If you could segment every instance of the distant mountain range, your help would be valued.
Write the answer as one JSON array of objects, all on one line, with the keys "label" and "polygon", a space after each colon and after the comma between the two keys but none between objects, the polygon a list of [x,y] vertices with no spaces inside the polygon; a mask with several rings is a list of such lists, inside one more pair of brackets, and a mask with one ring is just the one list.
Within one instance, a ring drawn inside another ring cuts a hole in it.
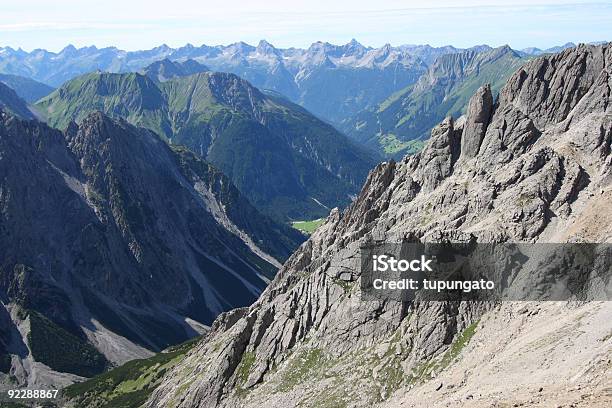
[{"label": "distant mountain range", "polygon": [[489,83],[496,94],[508,77],[529,59],[509,47],[505,46],[494,49],[464,51],[440,56],[420,78],[417,82],[393,94],[376,107],[363,111],[341,124],[340,129],[356,141],[374,149],[387,156],[400,158],[406,154],[420,150],[424,140],[428,138],[432,127],[448,116],[457,117],[464,113],[469,99],[480,86]]},{"label": "distant mountain range", "polygon": [[[526,55],[539,56],[537,55],[557,53],[567,49],[576,47],[576,44],[572,43],[571,41],[560,46],[557,46],[546,49],[540,49],[535,47],[531,47],[520,50],[520,53]],[[602,44],[606,42],[595,42],[594,44]]]},{"label": "distant mountain range", "polygon": [[[466,50],[452,46],[434,47],[427,45],[403,45],[395,47],[388,45],[378,48],[366,47],[355,40],[343,45],[336,45],[325,42],[316,42],[306,49],[294,48],[282,49],[262,40],[256,47],[242,42],[226,46],[190,45],[174,48],[163,45],[149,50],[135,51],[125,51],[112,47],[99,49],[93,46],[78,49],[71,45],[56,53],[40,49],[27,52],[6,47],[0,49],[0,72],[29,78],[57,87],[77,76],[98,70],[109,72],[138,72],[155,62],[167,59],[174,61],[194,60],[205,65],[210,70],[237,74],[259,88],[279,92],[321,118],[335,124],[340,123],[366,109],[372,108],[382,102],[390,95],[415,82],[442,55],[458,53]],[[530,48],[519,52],[525,55],[537,55],[574,46],[569,43],[562,46],[544,50]],[[492,49],[485,44],[466,49],[478,52]]]},{"label": "distant mountain range", "polygon": [[[486,45],[462,49],[450,46],[407,45],[372,48],[353,40],[342,46],[317,41],[306,49],[279,49],[264,40],[255,46],[240,42],[226,46],[188,46],[177,48],[163,46],[144,51],[127,52],[113,48],[88,47],[79,49],[70,46],[58,53],[36,50],[29,53],[8,48],[0,48],[0,70],[14,72],[3,76],[31,103],[37,94],[44,96],[36,105],[39,113],[54,126],[62,128],[98,109],[114,117],[125,117],[132,123],[149,128],[173,143],[185,145],[220,168],[260,211],[284,221],[317,218],[326,215],[330,207],[347,205],[372,163],[385,157],[398,158],[421,149],[433,126],[447,116],[459,116],[465,111],[469,98],[479,86],[490,83],[495,94],[507,78],[521,65],[534,56],[573,47],[573,42],[545,50],[533,48],[516,51],[507,46],[494,49]],[[369,153],[351,143],[342,135],[289,101],[295,102],[333,125],[359,144],[369,149]],[[6,108],[25,118],[32,116],[5,91]],[[50,87],[17,74],[61,85],[59,90],[48,96]],[[242,81],[213,72],[231,72],[248,81]],[[253,174],[252,169],[263,157],[265,163]],[[252,144],[252,135],[259,135],[260,144]]]},{"label": "distant mountain range", "polygon": [[[552,56],[548,50],[480,46],[464,49],[410,45],[369,48],[355,41],[339,46],[319,42],[306,49],[278,49],[263,40],[257,45],[161,47],[146,51],[68,47],[59,53],[0,48],[0,126],[0,391],[13,386],[45,389],[78,382],[129,360],[130,364],[72,388],[65,394],[83,399],[75,406],[240,406],[248,401],[254,406],[269,398],[316,406],[380,403],[402,387],[415,387],[439,374],[456,359],[477,328],[489,328],[494,338],[499,332],[482,317],[488,306],[478,303],[473,310],[456,305],[359,301],[359,248],[377,240],[409,239],[511,242],[546,240],[609,242],[608,212],[610,175],[610,46],[578,46]],[[205,332],[209,335],[186,357],[187,344],[144,360],[132,361]],[[321,223],[308,242],[287,221],[316,219]],[[292,393],[303,382],[310,393]]]},{"label": "distant mountain range", "polygon": [[163,65],[163,78],[176,76],[162,83],[137,73],[115,74],[97,72],[78,77],[66,83],[36,104],[38,111],[53,126],[63,130],[73,121],[79,122],[92,112],[99,110],[113,117],[123,117],[132,123],[152,130],[173,144],[184,145],[219,168],[260,211],[281,221],[311,219],[326,216],[331,208],[348,204],[376,160],[374,156],[329,125],[282,97],[264,94],[243,79],[233,74],[205,72],[187,76],[178,76],[185,65],[165,60],[143,70],[158,80]]},{"label": "distant mountain range", "polygon": [[210,69],[194,60],[176,61],[174,62],[166,58],[162,60],[157,61],[146,67],[141,72],[142,74],[147,76],[150,78],[159,82],[164,82],[173,78],[188,76],[197,73],[210,71]]}]

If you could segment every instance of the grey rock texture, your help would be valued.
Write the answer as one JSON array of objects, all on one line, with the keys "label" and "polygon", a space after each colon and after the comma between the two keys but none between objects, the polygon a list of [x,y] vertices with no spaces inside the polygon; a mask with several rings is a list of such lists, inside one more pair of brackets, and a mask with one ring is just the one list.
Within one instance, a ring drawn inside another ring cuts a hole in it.
[{"label": "grey rock texture", "polygon": [[[566,118],[587,92],[601,90],[601,85],[608,81],[610,58],[608,47],[597,47],[581,46],[570,52],[565,52],[546,58],[539,58],[527,64],[513,75],[508,84],[500,94],[500,105],[507,105],[511,104],[525,114],[533,118],[535,125],[542,130],[548,125],[554,125]],[[599,95],[593,103],[605,103],[606,93]]]},{"label": "grey rock texture", "polygon": [[476,156],[481,144],[493,112],[493,98],[490,85],[488,84],[478,89],[476,93],[470,100],[467,107],[466,120],[462,134],[461,141],[461,154],[466,160]]},{"label": "grey rock texture", "polygon": [[[146,407],[273,407],[370,406],[387,402],[401,406],[403,397],[416,399],[406,406],[450,405],[427,393],[431,405],[410,390],[439,390],[457,405],[481,398],[461,387],[468,383],[477,390],[479,381],[485,383],[474,366],[456,374],[456,393],[434,379],[453,368],[466,346],[473,348],[472,358],[487,347],[497,347],[490,364],[516,341],[529,341],[521,330],[521,313],[489,304],[474,303],[361,301],[359,287],[359,246],[367,242],[403,239],[496,242],[612,242],[612,157],[611,153],[612,133],[608,71],[612,61],[611,46],[581,46],[554,56],[546,56],[529,63],[510,78],[488,121],[490,102],[486,86],[477,92],[464,126],[449,118],[432,131],[432,138],[422,152],[398,162],[381,163],[370,174],[357,200],[343,214],[334,209],[324,225],[288,260],[270,286],[253,306],[226,314],[215,323],[211,332],[179,365],[165,375],[163,383],[151,396]],[[581,325],[581,333],[589,333],[591,352],[605,353],[594,358],[576,356],[570,373],[583,373],[582,386],[592,394],[602,386],[609,364],[601,361],[612,348],[609,336],[602,344],[596,338],[612,328],[610,321],[601,320],[609,308],[560,302],[548,306],[541,321],[535,316],[529,324],[542,325],[553,316],[589,316],[600,325]],[[513,400],[512,383],[545,381],[532,372],[519,368],[546,356],[546,349],[533,346],[528,353],[511,354],[518,361],[511,376],[498,376],[496,400]],[[540,330],[541,340],[556,347],[548,364],[554,366],[566,355],[558,345],[579,340],[578,331],[565,330],[560,337]],[[512,331],[506,344],[491,336],[471,345],[472,334],[492,332],[500,324]],[[571,382],[568,375],[548,375],[556,391],[541,401],[550,405]],[[471,140],[462,145],[462,133],[467,131]],[[524,389],[527,399],[538,390]],[[594,407],[604,400],[589,400]],[[527,332],[537,327],[525,325]]]},{"label": "grey rock texture", "polygon": [[[44,315],[52,327],[67,331],[72,339],[92,344],[113,362],[118,363],[179,343],[202,332],[220,312],[252,303],[266,286],[280,264],[302,240],[302,234],[262,216],[218,170],[184,149],[172,149],[155,134],[122,121],[115,121],[98,112],[86,117],[79,126],[72,124],[64,134],[36,121],[23,121],[2,112],[0,116],[0,297],[3,307],[12,313],[11,319],[0,318],[3,333],[22,333],[17,340],[0,336],[0,354],[25,358],[30,352],[23,353],[8,343],[27,342],[29,313]],[[33,380],[27,367],[19,380],[22,385]]]}]

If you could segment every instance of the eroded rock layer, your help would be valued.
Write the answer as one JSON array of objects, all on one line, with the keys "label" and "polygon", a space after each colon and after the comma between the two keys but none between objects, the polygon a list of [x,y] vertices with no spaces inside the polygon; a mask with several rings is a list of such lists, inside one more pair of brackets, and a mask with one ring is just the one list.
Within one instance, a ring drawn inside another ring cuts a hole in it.
[{"label": "eroded rock layer", "polygon": [[[432,380],[461,364],[456,361],[473,357],[488,347],[497,348],[488,360],[489,368],[515,342],[526,341],[520,323],[529,330],[556,315],[572,316],[583,315],[600,323],[582,325],[580,330],[600,339],[583,358],[576,357],[570,371],[546,379],[557,393],[540,393],[550,403],[563,388],[572,386],[570,374],[583,373],[581,389],[600,390],[610,367],[610,322],[600,318],[610,311],[608,304],[547,303],[541,320],[524,321],[524,313],[508,304],[364,302],[360,298],[359,246],[365,242],[403,239],[496,242],[612,242],[612,154],[612,115],[610,108],[612,46],[584,46],[531,61],[516,72],[502,90],[499,100],[494,105],[488,87],[482,87],[470,101],[467,116],[458,120],[448,119],[433,129],[430,141],[422,152],[398,162],[381,163],[370,174],[358,198],[343,214],[335,209],[321,228],[288,260],[270,286],[253,306],[224,314],[214,323],[212,331],[179,365],[169,372],[146,404],[150,407],[272,407],[371,406],[376,403],[400,404],[407,397],[412,406],[432,406],[410,390],[426,385],[431,403],[460,405],[465,398],[477,401],[480,395],[461,387],[478,385],[477,369],[470,365],[449,388]],[[562,336],[541,330],[538,337],[556,349],[551,358],[562,359],[559,346],[563,341],[575,344],[581,334],[569,330],[565,327]],[[499,374],[495,399],[512,400],[512,379]],[[512,332],[503,336],[508,343],[498,343],[489,332],[501,322]],[[518,362],[513,375],[538,384],[537,370],[521,370]],[[515,356],[519,359],[543,358],[548,349],[543,347]],[[539,390],[524,389],[527,400]],[[585,398],[593,405],[604,400]]]}]

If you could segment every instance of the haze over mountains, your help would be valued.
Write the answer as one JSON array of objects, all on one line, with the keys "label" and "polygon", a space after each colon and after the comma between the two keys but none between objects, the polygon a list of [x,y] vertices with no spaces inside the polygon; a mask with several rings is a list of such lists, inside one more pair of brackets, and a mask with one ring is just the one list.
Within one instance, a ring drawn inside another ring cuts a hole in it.
[{"label": "haze over mountains", "polygon": [[[57,53],[39,49],[27,52],[6,47],[0,48],[0,72],[30,78],[55,87],[79,75],[98,70],[110,72],[137,72],[155,62],[167,58],[174,61],[195,60],[215,71],[235,73],[259,88],[277,91],[322,118],[333,123],[339,123],[365,109],[374,107],[394,92],[398,91],[415,82],[439,56],[466,51],[452,46],[437,47],[418,45],[385,46],[377,48],[367,47],[354,40],[344,45],[336,45],[325,42],[316,42],[306,49],[292,48],[280,49],[263,40],[255,46],[241,42],[225,46],[194,46],[190,44],[183,47],[173,48],[163,45],[149,50],[135,51],[125,51],[112,47],[99,49],[93,46],[78,49],[70,45]],[[548,52],[554,52],[574,45],[569,43],[549,50],[527,49],[522,54],[537,55]],[[485,44],[469,48],[474,51],[485,51],[491,48]]]},{"label": "haze over mountains", "polygon": [[190,59],[183,61],[172,61],[166,58],[165,59],[155,62],[143,69],[141,73],[158,82],[164,82],[173,78],[182,77],[202,72],[210,71],[210,69],[204,65],[197,62],[197,61]]},{"label": "haze over mountains", "polygon": [[15,115],[25,119],[33,119],[34,115],[28,106],[26,102],[22,99],[17,94],[13,89],[1,82],[0,83],[0,108],[1,108]]},{"label": "haze over mountains", "polygon": [[465,111],[469,99],[479,87],[486,83],[490,84],[495,96],[509,76],[529,59],[505,46],[494,49],[464,51],[440,56],[419,79],[417,82],[393,94],[376,107],[361,112],[340,125],[340,129],[352,138],[365,145],[377,150],[385,155],[399,159],[408,153],[418,151],[429,134],[432,127],[448,116],[460,117]]},{"label": "haze over mountains", "polygon": [[52,87],[29,78],[16,75],[4,74],[0,74],[0,82],[3,83],[11,88],[23,99],[28,103],[32,103],[38,100],[52,92],[55,89]]},{"label": "haze over mountains", "polygon": [[[98,70],[112,72],[139,72],[158,82],[208,71],[233,72],[272,97],[282,96],[300,105],[337,128],[380,158],[389,157],[400,158],[404,154],[418,151],[427,137],[429,129],[446,116],[464,113],[469,97],[477,87],[487,82],[492,83],[494,95],[501,85],[518,66],[534,56],[575,46],[572,42],[546,50],[534,48],[516,51],[506,46],[493,49],[486,45],[478,45],[465,50],[450,46],[408,45],[373,48],[364,46],[355,40],[340,46],[322,42],[313,43],[308,49],[278,49],[263,40],[255,47],[242,42],[224,46],[186,46],[174,49],[164,45],[150,50],[127,52],[112,48],[87,47],[79,49],[70,46],[58,53],[37,50],[27,53],[6,47],[0,51],[0,71],[29,76],[58,86],[80,74]],[[30,85],[15,87],[22,98],[32,103],[32,95],[47,95],[51,90],[42,88],[32,79],[12,75],[13,83],[31,81]],[[292,212],[290,219],[319,216],[325,207],[333,207],[333,200],[326,202],[315,197],[324,205],[317,210],[311,205]],[[283,217],[287,218],[288,210],[283,210]]]}]

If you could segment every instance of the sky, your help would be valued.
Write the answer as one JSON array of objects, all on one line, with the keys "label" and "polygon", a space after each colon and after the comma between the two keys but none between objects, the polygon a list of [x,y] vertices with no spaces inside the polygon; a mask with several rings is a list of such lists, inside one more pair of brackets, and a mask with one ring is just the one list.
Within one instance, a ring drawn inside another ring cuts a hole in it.
[{"label": "sky", "polygon": [[408,44],[453,45],[462,48],[484,43],[493,46],[508,44],[516,49],[534,46],[544,48],[571,42],[612,41],[612,1],[548,0],[468,0],[462,1],[440,0],[263,0],[259,1],[245,0],[204,1],[200,0],[113,0],[97,1],[75,0],[0,0],[0,46],[20,47],[28,51],[39,48],[57,52],[69,44],[79,47],[94,45],[98,47],[113,46],[127,50],[147,49],[163,44],[176,47],[190,43],[194,45],[209,45],[228,44],[240,41],[255,44],[263,38],[279,48],[306,47],[318,40],[342,45],[354,38],[365,45],[378,47],[388,43],[393,45]]}]

